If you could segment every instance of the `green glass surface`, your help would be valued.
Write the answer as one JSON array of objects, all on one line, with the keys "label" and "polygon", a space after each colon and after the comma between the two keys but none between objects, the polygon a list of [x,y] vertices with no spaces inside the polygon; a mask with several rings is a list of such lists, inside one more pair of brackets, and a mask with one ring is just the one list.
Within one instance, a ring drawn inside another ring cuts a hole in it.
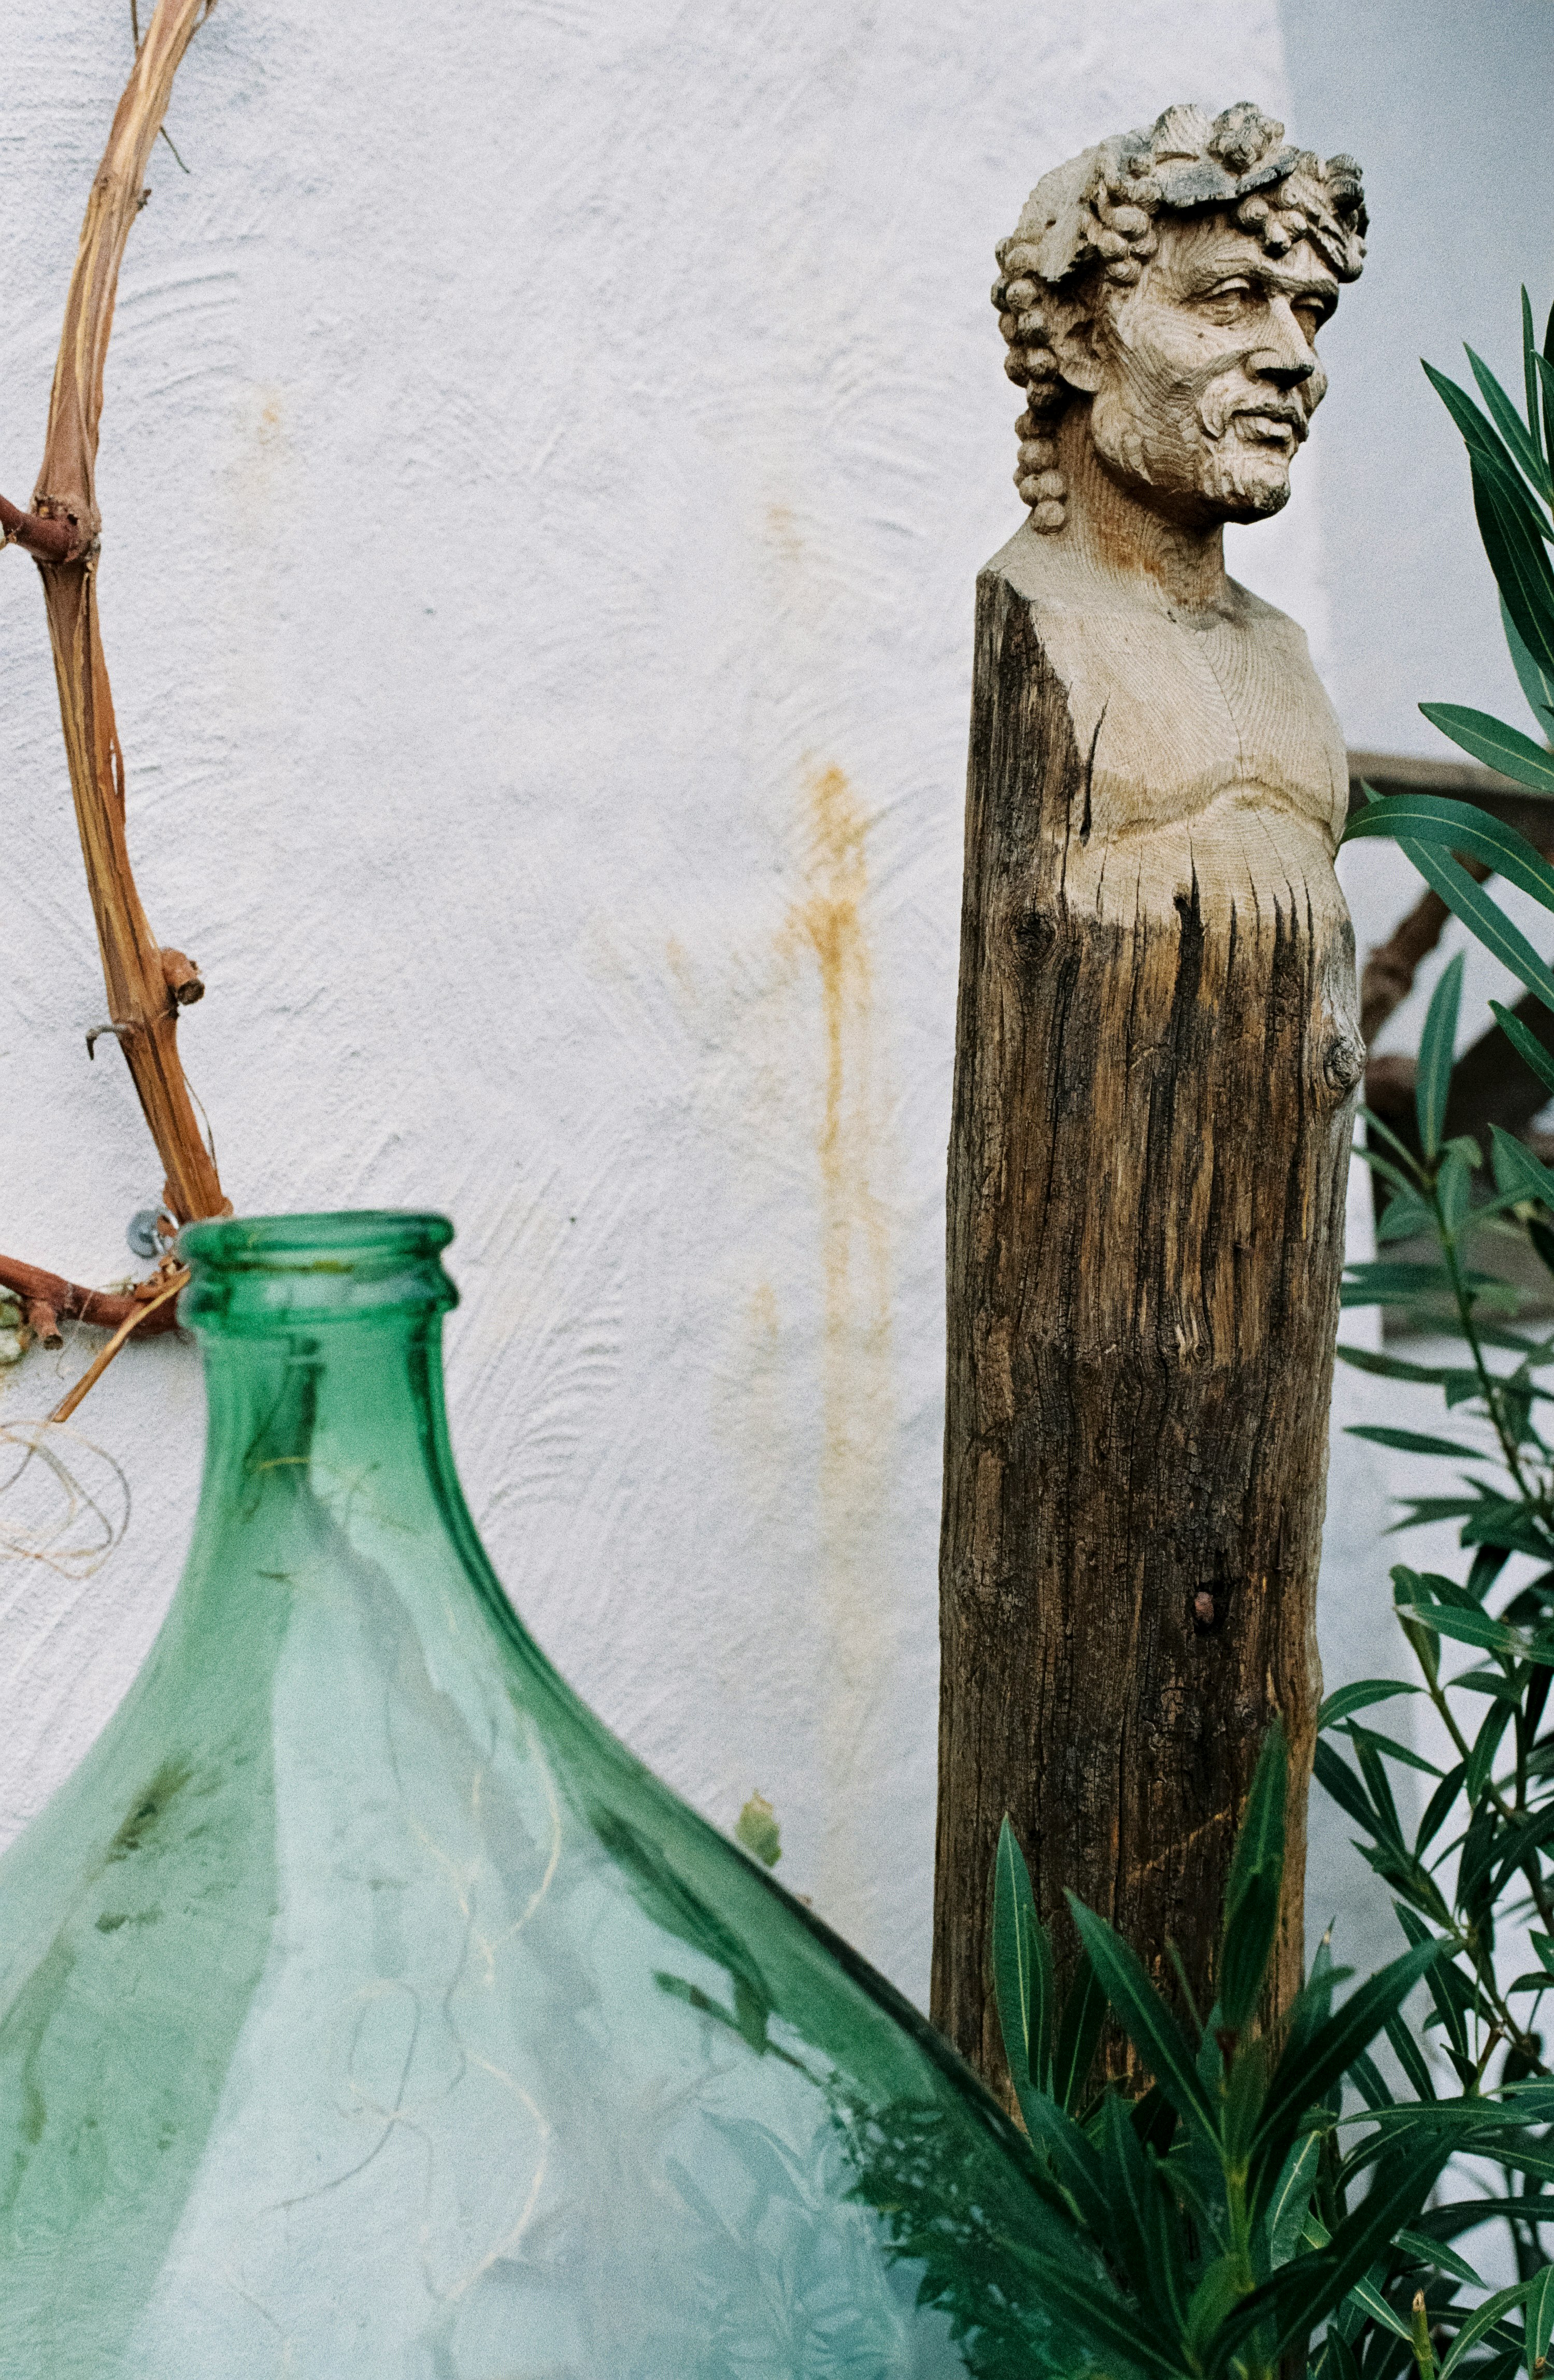
[{"label": "green glass surface", "polygon": [[916,2380],[1084,2372],[1091,2360],[1024,2281],[1015,2241],[1062,2244],[1032,2186],[1025,2144],[954,2056],[876,1974],[639,1765],[562,1682],[526,1633],[484,1557],[453,1471],[438,1354],[449,1227],[435,1216],[367,1213],[204,1223],[183,1235],[193,1275],[182,1313],[202,1340],[211,1415],[202,1498],[184,1579],[140,1675],[89,1756],[0,1864],[0,2369],[8,2380]]}]

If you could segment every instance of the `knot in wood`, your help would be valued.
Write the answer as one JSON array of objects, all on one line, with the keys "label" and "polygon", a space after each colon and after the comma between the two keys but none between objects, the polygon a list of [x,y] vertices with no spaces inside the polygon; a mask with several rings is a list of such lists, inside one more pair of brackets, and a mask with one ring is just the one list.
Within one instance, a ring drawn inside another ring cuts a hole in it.
[{"label": "knot in wood", "polygon": [[1365,1049],[1357,1035],[1346,1027],[1339,1027],[1329,1035],[1322,1051],[1321,1072],[1324,1084],[1336,1101],[1346,1099],[1359,1082],[1365,1070]]},{"label": "knot in wood", "polygon": [[1031,905],[1016,910],[1009,922],[1008,932],[1014,953],[1023,971],[1037,975],[1043,972],[1050,962],[1058,938],[1058,930],[1054,920],[1045,909]]},{"label": "knot in wood", "polygon": [[161,967],[164,978],[177,1006],[187,1006],[197,1002],[204,996],[205,989],[197,965],[182,952],[165,947],[161,953]]}]

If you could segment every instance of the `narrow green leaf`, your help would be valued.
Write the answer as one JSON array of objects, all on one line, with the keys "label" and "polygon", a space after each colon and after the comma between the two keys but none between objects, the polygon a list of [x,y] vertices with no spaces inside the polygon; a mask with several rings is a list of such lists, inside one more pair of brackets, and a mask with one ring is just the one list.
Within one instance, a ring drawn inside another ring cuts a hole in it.
[{"label": "narrow green leaf", "polygon": [[1436,1159],[1440,1151],[1444,1118],[1451,1087],[1465,953],[1458,953],[1442,972],[1432,994],[1420,1040],[1415,1091],[1416,1115],[1421,1144],[1427,1160]]},{"label": "narrow green leaf", "polygon": [[1476,1375],[1464,1367],[1425,1366],[1340,1342],[1335,1352],[1339,1359],[1360,1370],[1378,1376],[1421,1385],[1446,1387],[1458,1380],[1467,1380],[1476,1393]]},{"label": "narrow green leaf", "polygon": [[1532,2376],[1547,2360],[1551,2336],[1554,2332],[1554,2265],[1546,2265],[1536,2276],[1527,2300],[1524,2315],[1527,2372]]},{"label": "narrow green leaf", "polygon": [[1383,1830],[1381,1821],[1372,1808],[1359,1779],[1326,1741],[1318,1737],[1314,1755],[1314,1773],[1317,1781],[1334,1801],[1373,1838],[1378,1838]]},{"label": "narrow green leaf", "polygon": [[1326,1697],[1319,1710],[1317,1722],[1318,1731],[1332,1728],[1360,1711],[1398,1695],[1415,1694],[1422,1690],[1413,1683],[1396,1680],[1373,1678],[1356,1681],[1336,1690]]},{"label": "narrow green leaf", "polygon": [[1437,1766],[1410,1748],[1387,1735],[1364,1728],[1356,1719],[1344,1722],[1342,1730],[1358,1748],[1363,1746],[1386,1758],[1390,1758],[1439,1779],[1442,1773]]},{"label": "narrow green leaf", "polygon": [[1348,2294],[1345,2304],[1360,2309],[1366,2316],[1397,2337],[1407,2339],[1411,2337],[1410,2328],[1388,2304],[1379,2290],[1367,2277],[1355,2283]]},{"label": "narrow green leaf", "polygon": [[1515,407],[1495,375],[1471,347],[1465,349],[1487,409],[1517,466],[1547,501],[1553,492],[1538,443],[1524,423]]},{"label": "narrow green leaf", "polygon": [[[1453,1296],[1452,1278],[1444,1264],[1378,1260],[1351,1262],[1344,1271],[1342,1304],[1349,1308],[1369,1304],[1431,1306]],[[1443,1220],[1449,1232],[1460,1228],[1469,1190],[1465,1167],[1449,1151],[1439,1177]],[[1500,1307],[1509,1299],[1513,1313],[1517,1293],[1499,1276],[1470,1268],[1462,1273],[1463,1285],[1479,1301],[1487,1301]]]},{"label": "narrow green leaf", "polygon": [[[1405,1239],[1435,1234],[1434,1214],[1427,1202],[1416,1194],[1402,1188],[1389,1200],[1376,1227],[1378,1245],[1385,1245]],[[1373,1157],[1366,1159],[1378,1170],[1381,1170]]]},{"label": "narrow green leaf", "polygon": [[[1380,838],[1421,840],[1450,853],[1468,854],[1484,861],[1549,910],[1554,910],[1554,868],[1517,829],[1469,802],[1443,796],[1412,793],[1380,797],[1349,820],[1342,841]],[[1539,792],[1554,793],[1554,754],[1538,754],[1528,739],[1477,712],[1451,711],[1453,718],[1482,720],[1507,739],[1515,736],[1536,758]],[[1530,783],[1535,767],[1501,742],[1494,765]],[[1450,706],[1421,705],[1426,714],[1441,724]],[[1453,737],[1466,746],[1465,735]]]},{"label": "narrow green leaf", "polygon": [[1218,2143],[1216,2115],[1174,2016],[1151,1985],[1140,1961],[1128,1946],[1071,1891],[1067,1898],[1086,1951],[1113,2009],[1146,2068],[1184,2120],[1195,2127],[1210,2144]]},{"label": "narrow green leaf", "polygon": [[1250,2329],[1270,2301],[1277,2309],[1278,2332],[1275,2358],[1308,2333],[1325,2316],[1334,2312],[1355,2285],[1365,2280],[1377,2256],[1425,2204],[1443,2160],[1414,2155],[1380,2167],[1363,2204],[1337,2227],[1329,2245],[1310,2257],[1296,2258],[1248,2299],[1238,2312],[1237,2328]]},{"label": "narrow green leaf", "polygon": [[[1390,1128],[1378,1113],[1362,1104],[1355,1111],[1366,1127],[1367,1140],[1379,1139],[1385,1142],[1402,1162],[1406,1173],[1414,1180],[1422,1180],[1416,1157]],[[1362,784],[1367,804],[1374,805],[1383,798],[1366,784]]]},{"label": "narrow green leaf", "polygon": [[1491,2146],[1496,2161],[1542,2184],[1554,2179],[1554,2154],[1548,2149],[1529,2142],[1524,2135],[1513,2135],[1508,2140],[1496,2140]]},{"label": "narrow green leaf", "polygon": [[1544,503],[1529,486],[1506,444],[1480,415],[1486,434],[1480,444],[1469,443],[1470,478],[1476,483],[1481,481],[1519,532],[1534,541],[1544,540],[1554,542],[1554,533]]},{"label": "narrow green leaf", "polygon": [[1488,1651],[1508,1659],[1530,1662],[1554,1668],[1554,1644],[1541,1644],[1480,1612],[1450,1609],[1435,1603],[1429,1606],[1398,1606],[1401,1614],[1421,1621],[1439,1633]]},{"label": "narrow green leaf", "polygon": [[1387,1534],[1395,1534],[1444,1520],[1463,1518],[1473,1515],[1477,1511],[1478,1498],[1469,1495],[1464,1497],[1394,1498],[1390,1500],[1404,1508],[1404,1517],[1391,1524]]},{"label": "narrow green leaf", "polygon": [[1475,2287],[1483,2288],[1487,2286],[1482,2277],[1465,2259],[1441,2241],[1425,2238],[1415,2231],[1406,2228],[1399,2231],[1397,2244],[1409,2253],[1433,2265]]},{"label": "narrow green leaf", "polygon": [[1554,974],[1501,909],[1448,854],[1411,837],[1399,839],[1400,849],[1480,943],[1547,1006],[1554,1012]]},{"label": "narrow green leaf", "polygon": [[1554,1172],[1538,1160],[1530,1148],[1496,1124],[1492,1128],[1492,1161],[1497,1186],[1554,1210]]},{"label": "narrow green leaf", "polygon": [[1496,2292],[1480,2306],[1461,2327],[1441,2367],[1441,2380],[1448,2380],[1473,2346],[1498,2324],[1504,2315],[1524,2301],[1536,2283],[1536,2279],[1529,2279]]},{"label": "narrow green leaf", "polygon": [[1385,1765],[1375,1750],[1352,1726],[1350,1730],[1359,1767],[1374,1804],[1382,1819],[1386,1840],[1401,1853],[1404,1848],[1401,1822]]},{"label": "narrow green leaf", "polygon": [[1360,2380],[1360,2371],[1349,2344],[1335,2328],[1329,2328],[1319,2370],[1321,2380]]},{"label": "narrow green leaf", "polygon": [[1255,1877],[1267,1875],[1278,1879],[1281,1876],[1284,1852],[1284,1821],[1288,1763],[1286,1743],[1281,1723],[1276,1717],[1268,1730],[1242,1813],[1226,1889],[1227,1909],[1232,1910]]},{"label": "narrow green leaf", "polygon": [[1086,2133],[1050,2096],[1027,2084],[1018,2098],[1033,2146],[1046,2156],[1051,2176],[1069,2199],[1078,2216],[1103,2246],[1111,2243],[1111,2216],[1100,2157]]},{"label": "narrow green leaf", "polygon": [[1554,674],[1541,669],[1516,627],[1502,596],[1499,601],[1502,629],[1518,679],[1540,731],[1547,738],[1554,725]]},{"label": "narrow green leaf", "polygon": [[1440,1955],[1447,1946],[1430,1934],[1421,1919],[1402,1903],[1394,1900],[1393,1908],[1403,1934],[1418,1949],[1432,1943],[1438,1956],[1425,1968],[1425,1982],[1446,2033],[1451,2050],[1466,2063],[1467,2043],[1462,2006],[1451,1985],[1462,1981],[1451,1961]]},{"label": "narrow green leaf", "polygon": [[1008,1815],[1004,1815],[995,1853],[991,1961],[995,2001],[1011,2079],[1017,2095],[1028,2087],[1046,2088],[1041,2043],[1045,2011],[1037,2006],[1038,1964],[1035,1939],[1038,1923],[1027,1867]]},{"label": "narrow green leaf", "polygon": [[1407,1179],[1398,1166],[1366,1143],[1357,1141],[1351,1145],[1354,1160],[1364,1164],[1380,1178],[1390,1184],[1398,1196],[1413,1195]]},{"label": "narrow green leaf", "polygon": [[1419,2101],[1435,2101],[1438,2095],[1429,2068],[1410,2028],[1401,2016],[1394,2014],[1386,2021],[1385,2031],[1389,2041]]},{"label": "narrow green leaf", "polygon": [[1498,1702],[1492,1705],[1481,1726],[1466,1765],[1464,1788],[1470,1805],[1478,1803],[1489,1780],[1494,1758],[1512,1712],[1512,1706],[1509,1703]]},{"label": "narrow green leaf", "polygon": [[[1475,1142],[1471,1160],[1465,1153],[1461,1137],[1445,1146],[1436,1184],[1443,1239],[1453,1243],[1464,1230],[1471,1205],[1471,1174],[1483,1161]],[[1504,1284],[1492,1280],[1485,1285],[1498,1301]],[[1512,1306],[1514,1312],[1516,1300],[1512,1294]]]},{"label": "narrow green leaf", "polygon": [[1053,2061],[1051,2094],[1057,2104],[1066,2111],[1074,2112],[1083,2098],[1107,2010],[1106,1993],[1087,1956],[1082,1953],[1074,1970],[1058,2029]]},{"label": "narrow green leaf", "polygon": [[1005,2243],[1010,2253],[1039,2282],[1043,2296],[1074,2320],[1081,2337],[1112,2351],[1141,2371],[1159,2375],[1159,2380],[1192,2380],[1183,2360],[1174,2360],[1159,2344],[1155,2330],[1133,2313],[1082,2259],[1064,2260],[1013,2239]]},{"label": "narrow green leaf", "polygon": [[1468,707],[1438,703],[1421,703],[1418,707],[1427,719],[1477,760],[1543,795],[1554,794],[1554,755],[1519,730],[1486,712]]},{"label": "narrow green leaf", "polygon": [[1494,1452],[1474,1449],[1463,1442],[1378,1425],[1346,1425],[1345,1433],[1384,1446],[1409,1452],[1479,1462],[1499,1460]]},{"label": "narrow green leaf", "polygon": [[1521,291],[1525,407],[1529,433],[1541,459],[1547,461],[1548,451],[1542,422],[1538,383],[1536,339],[1530,298],[1524,285]]},{"label": "narrow green leaf", "polygon": [[1359,2090],[1367,2108],[1373,2112],[1390,2107],[1395,2104],[1392,2094],[1383,2080],[1373,2059],[1368,2053],[1361,2053],[1354,2060],[1349,2070],[1350,2078]]},{"label": "narrow green leaf", "polygon": [[1521,2210],[1529,2219],[1554,2223],[1554,2198],[1490,2195],[1451,2200],[1427,2209],[1416,2220],[1415,2230],[1432,2238],[1454,2238]]},{"label": "narrow green leaf", "polygon": [[1415,1854],[1422,1856],[1444,1824],[1461,1792],[1465,1774],[1465,1763],[1460,1763],[1456,1767],[1449,1771],[1428,1803],[1422,1816],[1414,1845]]},{"label": "narrow green leaf", "polygon": [[1523,1019],[1498,1001],[1491,1000],[1489,1005],[1500,1028],[1519,1056],[1548,1091],[1554,1095],[1554,1056],[1545,1048]]},{"label": "narrow green leaf", "polygon": [[1255,2011],[1278,1927],[1284,1851],[1284,1827],[1288,1761],[1283,1728],[1276,1718],[1267,1733],[1241,1819],[1226,1889],[1219,1998],[1224,2024],[1238,2032],[1244,2029]]},{"label": "narrow green leaf", "polygon": [[1464,390],[1425,361],[1423,368],[1433,387],[1446,405],[1468,448],[1471,470],[1493,485],[1508,511],[1521,511],[1532,526],[1539,518],[1535,499],[1527,488],[1512,454],[1491,422]]},{"label": "narrow green leaf", "polygon": [[1475,514],[1486,555],[1517,628],[1540,667],[1554,669],[1554,581],[1543,546],[1544,524],[1517,497],[1494,464],[1475,457],[1471,472]]},{"label": "narrow green leaf", "polygon": [[1403,1954],[1362,1984],[1293,2058],[1288,2047],[1274,2070],[1259,2130],[1259,2143],[1280,2142],[1281,2160],[1287,2148],[1281,2137],[1349,2068],[1439,1958],[1442,1946],[1432,1937]]},{"label": "narrow green leaf", "polygon": [[1150,2180],[1144,2157],[1120,2099],[1111,2092],[1103,2102],[1101,2113],[1101,2156],[1109,2233],[1103,2236],[1109,2254],[1138,2298],[1147,2304],[1153,2286],[1145,2244]]},{"label": "narrow green leaf", "polygon": [[[1184,2230],[1175,2200],[1159,2167],[1151,2162],[1148,2168],[1149,2186],[1139,2209],[1147,2265],[1150,2277],[1150,2300],[1164,2310],[1166,2319],[1179,2338],[1184,2333],[1192,2289]],[[1167,2106],[1165,2112],[1173,2128],[1177,2119]]]},{"label": "narrow green leaf", "polygon": [[1287,2263],[1298,2248],[1320,2161],[1323,2137],[1315,2131],[1300,2136],[1291,2149],[1274,2186],[1266,2216],[1270,2261],[1275,2266]]}]

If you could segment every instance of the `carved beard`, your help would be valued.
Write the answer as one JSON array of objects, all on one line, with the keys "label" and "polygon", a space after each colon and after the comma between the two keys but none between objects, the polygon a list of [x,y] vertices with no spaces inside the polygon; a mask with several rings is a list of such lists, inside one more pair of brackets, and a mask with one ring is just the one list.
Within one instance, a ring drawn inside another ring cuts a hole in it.
[{"label": "carved beard", "polygon": [[1279,392],[1232,370],[1211,382],[1199,398],[1196,416],[1207,444],[1198,483],[1201,492],[1234,518],[1265,516],[1281,510],[1290,496],[1289,468],[1307,433],[1311,408],[1306,397],[1306,385]]},{"label": "carved beard", "polygon": [[[1182,391],[1174,408],[1159,405],[1159,393],[1149,389],[1145,404],[1136,404],[1127,381],[1102,386],[1091,404],[1090,431],[1096,453],[1115,476],[1168,500],[1162,510],[1189,505],[1194,512],[1243,522],[1273,516],[1290,498],[1289,466],[1307,432],[1311,413],[1326,384],[1319,379],[1286,393],[1232,368],[1211,380],[1191,399]],[[1153,417],[1148,434],[1140,424]]]}]

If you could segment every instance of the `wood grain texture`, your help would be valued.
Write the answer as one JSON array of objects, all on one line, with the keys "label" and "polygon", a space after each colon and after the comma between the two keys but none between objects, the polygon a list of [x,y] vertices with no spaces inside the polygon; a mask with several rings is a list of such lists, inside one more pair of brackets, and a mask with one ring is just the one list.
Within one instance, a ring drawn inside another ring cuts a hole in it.
[{"label": "wood grain texture", "polygon": [[1286,2000],[1301,1973],[1305,1799],[1319,1689],[1315,1601],[1353,1093],[1359,1071],[1352,931],[1330,863],[1348,794],[1342,741],[1296,628],[1234,585],[1210,617],[1102,575],[1027,528],[979,581],[954,1102],[949,1168],[949,1359],[941,1579],[941,1730],[933,2015],[995,2082],[1003,2069],[986,1965],[992,1854],[1003,1812],[1014,1816],[1064,1971],[1074,1952],[1065,1888],[1108,1916],[1168,1982],[1163,1946],[1174,1941],[1202,2004],[1211,2001],[1220,1896],[1237,1815],[1268,1720],[1279,1709],[1292,1738],[1291,1861],[1273,1998]]}]

